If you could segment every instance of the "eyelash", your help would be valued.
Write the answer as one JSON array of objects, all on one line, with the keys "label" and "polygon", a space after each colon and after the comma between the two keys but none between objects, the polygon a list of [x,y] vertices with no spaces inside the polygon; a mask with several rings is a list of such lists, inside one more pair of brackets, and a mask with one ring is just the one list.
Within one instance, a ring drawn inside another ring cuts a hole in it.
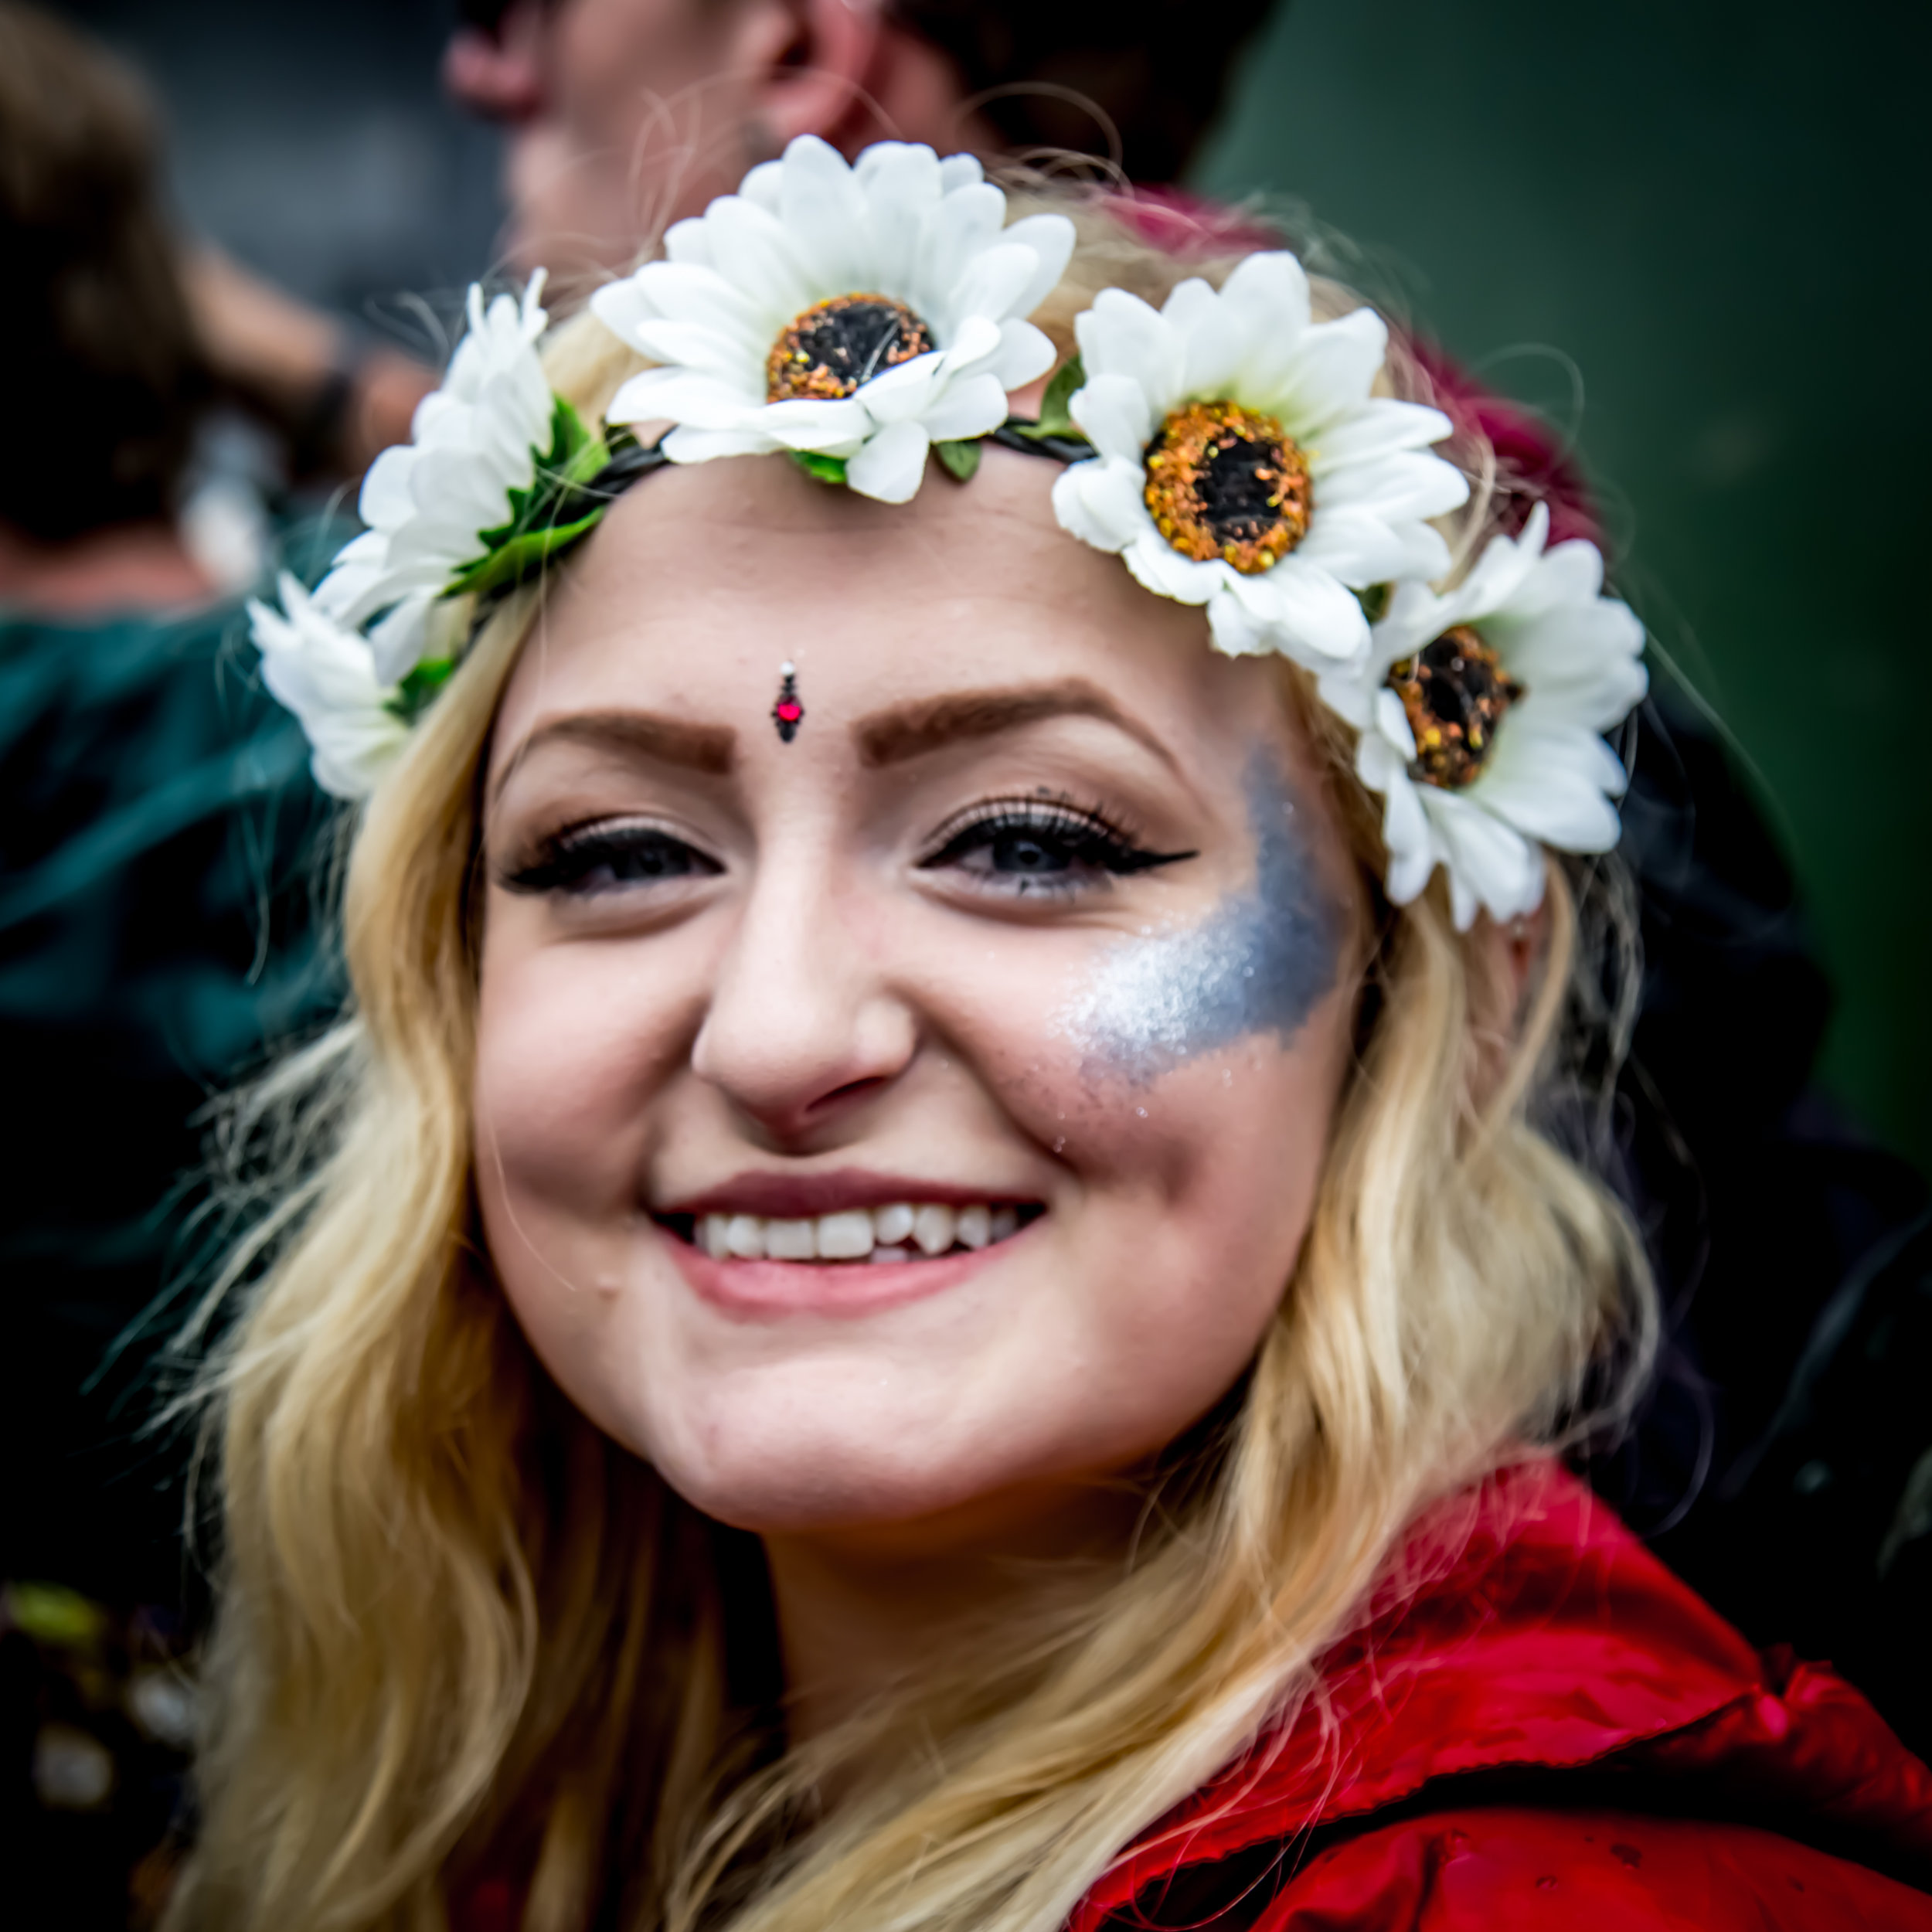
[{"label": "eyelash", "polygon": [[[987,881],[985,888],[1013,893],[1067,895],[1095,882],[1095,876],[1124,876],[1189,859],[1195,852],[1157,853],[1139,847],[1130,830],[1111,821],[1097,808],[1083,808],[1063,797],[985,801],[943,829],[918,869],[934,871],[950,866]],[[505,889],[523,894],[563,893],[586,896],[632,886],[718,875],[723,868],[677,835],[651,824],[602,821],[566,828],[545,838],[533,856],[498,875]],[[1039,871],[971,867],[963,862],[978,853],[998,855],[1002,841],[1012,841],[1061,865]],[[659,869],[644,869],[648,859]]]},{"label": "eyelash", "polygon": [[[544,839],[532,858],[502,872],[499,882],[509,891],[529,893],[567,893],[586,896],[633,885],[719,874],[723,868],[686,842],[659,827],[645,823],[600,821],[566,828]],[[635,866],[648,855],[676,861],[675,869],[624,871],[627,863]],[[592,883],[600,870],[609,876],[603,883]]]},{"label": "eyelash", "polygon": [[[921,870],[934,870],[950,866],[991,882],[1002,878],[1012,882],[1004,888],[1017,896],[1031,893],[1069,894],[1095,882],[1095,874],[1121,877],[1195,857],[1193,851],[1159,854],[1140,847],[1131,830],[1109,819],[1097,807],[1080,807],[1070,798],[1061,797],[986,801],[940,831],[929,855],[918,862]],[[968,867],[962,862],[977,852],[996,854],[1002,839],[1025,843],[1049,857],[1060,856],[1066,863],[1052,871],[999,871]]]}]

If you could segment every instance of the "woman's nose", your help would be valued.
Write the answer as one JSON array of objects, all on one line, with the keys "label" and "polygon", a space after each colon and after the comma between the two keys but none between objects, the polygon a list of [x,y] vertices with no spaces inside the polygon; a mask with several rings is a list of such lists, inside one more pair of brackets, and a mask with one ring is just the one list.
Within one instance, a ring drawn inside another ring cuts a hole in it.
[{"label": "woman's nose", "polygon": [[905,1070],[917,1046],[917,1029],[912,1011],[890,987],[862,934],[864,922],[825,889],[824,880],[808,867],[798,867],[785,879],[768,873],[753,888],[719,974],[691,1054],[693,1070],[775,1144],[798,1143],[831,1128]]}]

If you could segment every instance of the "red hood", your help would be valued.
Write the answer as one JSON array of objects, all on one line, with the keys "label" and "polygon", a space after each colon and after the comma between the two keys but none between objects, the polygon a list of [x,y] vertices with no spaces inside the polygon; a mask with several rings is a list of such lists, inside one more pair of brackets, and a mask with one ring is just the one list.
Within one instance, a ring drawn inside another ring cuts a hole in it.
[{"label": "red hood", "polygon": [[1552,1464],[1533,1465],[1439,1510],[1409,1547],[1411,1568],[1432,1549],[1459,1549],[1452,1562],[1428,1564],[1436,1580],[1337,1649],[1324,1673],[1325,1692],[1290,1726],[1151,1831],[1083,1901],[1070,1932],[1087,1932],[1152,1882],[1189,1866],[1408,1799],[1432,1780],[1469,1774],[1616,1765],[1658,1777],[1691,1779],[1730,1801],[1798,1811],[1830,1825],[1886,1842],[1903,1857],[1932,1862],[1932,1773],[1906,1751],[1860,1695],[1828,1669],[1757,1652],[1654,1558],[1584,1486]]}]

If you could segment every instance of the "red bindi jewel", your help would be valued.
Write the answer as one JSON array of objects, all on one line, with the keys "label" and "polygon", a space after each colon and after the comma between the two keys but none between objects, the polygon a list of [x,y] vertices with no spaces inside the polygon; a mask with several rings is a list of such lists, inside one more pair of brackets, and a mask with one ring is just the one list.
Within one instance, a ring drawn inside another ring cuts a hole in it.
[{"label": "red bindi jewel", "polygon": [[770,714],[781,741],[788,743],[794,738],[804,716],[804,708],[798,696],[794,665],[788,662],[781,665],[781,685]]}]

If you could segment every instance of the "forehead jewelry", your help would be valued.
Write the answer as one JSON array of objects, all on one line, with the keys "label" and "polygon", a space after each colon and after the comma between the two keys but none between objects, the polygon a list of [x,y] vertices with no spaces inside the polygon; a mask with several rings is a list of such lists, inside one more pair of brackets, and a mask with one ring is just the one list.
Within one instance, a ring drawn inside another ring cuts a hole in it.
[{"label": "forehead jewelry", "polygon": [[770,714],[781,742],[789,743],[795,737],[806,712],[798,696],[794,664],[787,662],[781,666],[781,683]]}]

